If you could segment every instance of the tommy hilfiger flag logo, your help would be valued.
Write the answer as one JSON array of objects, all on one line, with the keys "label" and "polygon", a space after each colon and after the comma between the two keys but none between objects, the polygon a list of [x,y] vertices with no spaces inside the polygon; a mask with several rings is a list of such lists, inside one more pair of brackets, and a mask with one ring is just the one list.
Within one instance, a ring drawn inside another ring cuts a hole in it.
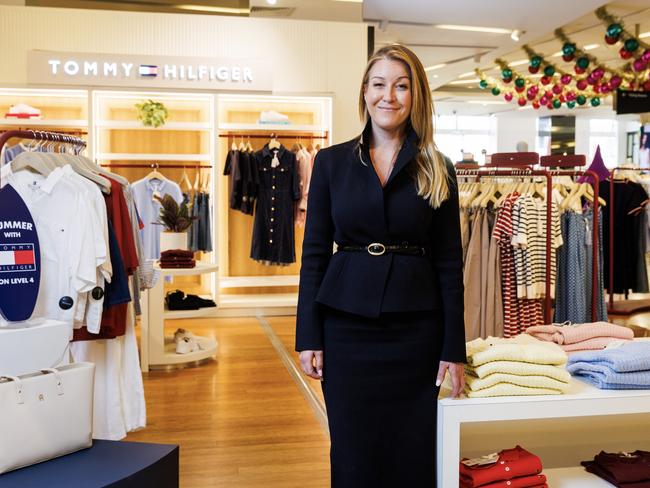
[{"label": "tommy hilfiger flag logo", "polygon": [[143,77],[157,77],[158,75],[158,66],[154,65],[140,65],[139,68],[139,75]]},{"label": "tommy hilfiger flag logo", "polygon": [[19,244],[4,244],[0,246],[0,273],[4,273],[28,271],[34,271],[36,268],[34,244],[28,243],[23,243]]}]

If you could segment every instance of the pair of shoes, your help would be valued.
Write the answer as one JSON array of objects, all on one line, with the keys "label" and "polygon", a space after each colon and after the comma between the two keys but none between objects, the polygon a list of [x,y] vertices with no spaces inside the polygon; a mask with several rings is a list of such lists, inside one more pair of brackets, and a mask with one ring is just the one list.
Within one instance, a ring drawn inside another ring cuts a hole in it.
[{"label": "pair of shoes", "polygon": [[208,349],[213,341],[210,339],[205,337],[194,335],[192,332],[185,329],[179,328],[174,332],[174,341],[176,344],[176,353],[181,354],[185,354],[196,351]]},{"label": "pair of shoes", "polygon": [[202,298],[197,295],[189,295],[185,296],[184,292],[180,290],[177,290],[173,292],[168,292],[165,298],[165,302],[168,310],[198,310],[199,308],[210,307],[216,307],[216,303],[212,300]]}]

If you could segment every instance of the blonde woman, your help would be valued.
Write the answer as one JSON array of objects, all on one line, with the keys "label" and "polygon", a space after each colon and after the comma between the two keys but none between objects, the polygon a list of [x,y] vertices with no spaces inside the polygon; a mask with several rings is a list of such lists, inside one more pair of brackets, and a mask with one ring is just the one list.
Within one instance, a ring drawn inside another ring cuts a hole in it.
[{"label": "blonde woman", "polygon": [[462,259],[457,189],[452,163],[437,151],[433,138],[432,101],[424,68],[414,53],[402,45],[391,45],[378,50],[368,62],[360,89],[359,110],[366,125],[360,138],[319,151],[316,157],[310,187],[300,280],[296,336],[296,346],[305,375],[322,381],[331,438],[331,486],[335,488],[391,487],[430,488],[435,485],[436,397],[445,374],[450,373],[454,397],[459,395],[464,385],[465,341],[464,337]]}]

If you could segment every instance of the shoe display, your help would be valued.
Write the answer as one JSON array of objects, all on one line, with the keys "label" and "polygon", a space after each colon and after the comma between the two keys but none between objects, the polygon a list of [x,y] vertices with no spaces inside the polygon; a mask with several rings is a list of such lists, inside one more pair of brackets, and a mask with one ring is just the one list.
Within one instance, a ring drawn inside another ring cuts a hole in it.
[{"label": "shoe display", "polygon": [[168,310],[197,310],[201,308],[212,307],[217,307],[216,303],[211,299],[203,298],[197,295],[190,294],[186,296],[182,290],[174,290],[176,291],[166,293],[165,302]]},{"label": "shoe display", "polygon": [[176,352],[180,354],[184,354],[189,352],[193,352],[197,350],[206,350],[213,346],[216,341],[206,337],[196,335],[186,329],[178,328],[174,334],[174,341],[176,344]]},{"label": "shoe display", "polygon": [[200,350],[199,342],[195,338],[186,336],[176,342],[176,354],[186,354]]}]

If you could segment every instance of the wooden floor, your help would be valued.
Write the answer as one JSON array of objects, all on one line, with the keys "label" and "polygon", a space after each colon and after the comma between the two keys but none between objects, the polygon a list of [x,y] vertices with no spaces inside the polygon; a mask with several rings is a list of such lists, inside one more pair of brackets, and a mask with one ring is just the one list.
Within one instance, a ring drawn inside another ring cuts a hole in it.
[{"label": "wooden floor", "polygon": [[[310,406],[257,319],[248,318],[168,321],[171,326],[170,333],[177,327],[184,327],[199,335],[215,337],[219,343],[217,361],[199,367],[169,372],[151,372],[144,375],[149,424],[146,429],[130,434],[126,440],[180,444],[181,488],[213,487],[301,487],[319,488],[329,486],[329,439]],[[293,348],[295,317],[274,317],[264,319],[298,363]],[[310,386],[322,400],[319,383],[309,380]]]}]

